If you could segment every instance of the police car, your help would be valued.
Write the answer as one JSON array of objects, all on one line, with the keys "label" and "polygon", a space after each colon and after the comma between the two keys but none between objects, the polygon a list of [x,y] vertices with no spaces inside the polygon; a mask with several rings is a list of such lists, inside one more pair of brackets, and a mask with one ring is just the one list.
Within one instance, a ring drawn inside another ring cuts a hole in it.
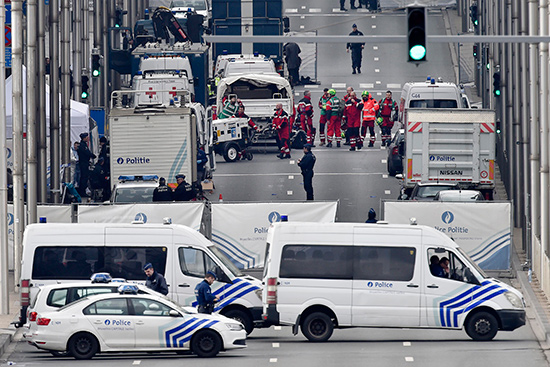
[{"label": "police car", "polygon": [[118,181],[113,190],[110,201],[113,203],[144,203],[153,201],[153,193],[158,184],[159,179],[157,175],[125,175],[118,177]]},{"label": "police car", "polygon": [[80,299],[57,310],[39,315],[36,321],[37,329],[32,338],[32,344],[40,349],[51,351],[66,351],[76,359],[91,359],[96,353],[111,352],[137,352],[190,351],[200,357],[214,357],[221,351],[246,347],[246,332],[242,324],[225,316],[190,313],[165,297],[137,293],[139,289],[134,285],[124,284],[119,287],[118,293],[94,295]]}]

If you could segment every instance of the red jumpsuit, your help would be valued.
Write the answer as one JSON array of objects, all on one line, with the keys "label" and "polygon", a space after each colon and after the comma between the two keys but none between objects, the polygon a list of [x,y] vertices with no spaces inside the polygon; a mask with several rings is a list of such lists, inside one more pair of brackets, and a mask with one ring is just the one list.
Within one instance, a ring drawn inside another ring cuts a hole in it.
[{"label": "red jumpsuit", "polygon": [[279,158],[291,158],[290,154],[289,137],[290,133],[289,128],[289,114],[282,109],[275,111],[272,122],[273,123],[273,127],[277,130],[279,142],[280,151]]},{"label": "red jumpsuit", "polygon": [[399,109],[396,102],[391,99],[393,98],[385,98],[379,101],[380,108],[379,113],[383,120],[381,127],[382,132],[381,135],[382,142],[382,146],[389,145],[391,138],[391,131],[395,122],[391,119],[393,110],[397,114]]},{"label": "red jumpsuit", "polygon": [[300,125],[301,129],[305,131],[307,135],[307,143],[313,144],[314,139],[313,122],[313,107],[311,103],[311,100],[309,96],[305,96],[298,102],[298,110]]},{"label": "red jumpsuit", "polygon": [[347,121],[347,128],[349,132],[351,150],[355,150],[356,145],[360,142],[359,128],[361,124],[361,110],[358,106],[360,101],[357,99],[347,98],[345,106],[344,115]]},{"label": "red jumpsuit", "polygon": [[367,127],[368,127],[370,134],[369,148],[370,147],[374,146],[375,139],[375,133],[374,129],[376,114],[379,109],[379,105],[377,101],[370,95],[363,97],[362,106],[362,117],[361,136],[360,140],[361,140],[360,146],[363,147],[363,141],[365,140]]}]

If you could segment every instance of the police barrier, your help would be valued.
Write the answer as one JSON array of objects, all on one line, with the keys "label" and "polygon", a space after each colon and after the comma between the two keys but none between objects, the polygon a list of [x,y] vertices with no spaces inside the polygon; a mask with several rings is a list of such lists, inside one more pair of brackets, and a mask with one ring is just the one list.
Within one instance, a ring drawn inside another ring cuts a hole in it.
[{"label": "police barrier", "polygon": [[505,271],[510,269],[511,243],[511,202],[472,202],[468,203],[428,202],[384,201],[384,220],[392,224],[408,224],[411,218],[416,218],[417,224],[428,225],[446,234],[451,238],[484,270],[494,270]]},{"label": "police barrier", "polygon": [[212,204],[212,241],[240,268],[244,269],[262,267],[264,263],[266,238],[268,229],[271,223],[280,221],[285,214],[291,222],[335,222],[338,202],[294,202],[268,203]]}]

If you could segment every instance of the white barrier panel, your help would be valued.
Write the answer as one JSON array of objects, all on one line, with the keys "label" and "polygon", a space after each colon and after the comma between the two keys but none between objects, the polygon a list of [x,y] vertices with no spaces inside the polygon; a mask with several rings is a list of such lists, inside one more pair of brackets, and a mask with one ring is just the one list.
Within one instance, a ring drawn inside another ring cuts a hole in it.
[{"label": "white barrier panel", "polygon": [[290,222],[335,222],[338,202],[321,202],[303,203],[270,203],[212,204],[212,241],[240,268],[246,269],[264,266],[265,249],[267,233],[270,223],[281,221],[281,215],[287,215]]},{"label": "white barrier panel", "polygon": [[169,217],[172,219],[172,223],[185,225],[199,231],[204,209],[204,204],[200,202],[190,202],[188,203],[142,204],[99,205],[101,206],[85,205],[79,205],[78,210],[78,223],[130,223],[139,219],[145,223],[162,223],[164,218]]},{"label": "white barrier panel", "polygon": [[[59,206],[51,205],[39,205],[37,208],[38,217],[45,217],[48,223],[71,223],[71,209],[70,205]],[[14,232],[13,228],[14,224],[13,208],[13,204],[8,204],[8,258],[8,268],[13,271],[14,267]]]},{"label": "white barrier panel", "polygon": [[411,217],[416,218],[418,224],[431,226],[449,236],[482,268],[486,270],[506,270],[510,269],[511,243],[511,203],[507,202],[442,203],[436,202],[394,202],[384,201],[384,220],[392,224],[408,224]]}]

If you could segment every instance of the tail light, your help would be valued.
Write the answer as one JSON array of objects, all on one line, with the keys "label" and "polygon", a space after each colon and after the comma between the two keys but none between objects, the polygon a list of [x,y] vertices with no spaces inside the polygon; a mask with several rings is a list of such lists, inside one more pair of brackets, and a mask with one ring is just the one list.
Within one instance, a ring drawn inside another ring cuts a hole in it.
[{"label": "tail light", "polygon": [[30,302],[30,280],[22,280],[21,283],[21,296],[20,298],[21,306],[28,306]]},{"label": "tail light", "polygon": [[267,304],[276,304],[277,302],[277,278],[268,278],[267,287],[267,296],[266,298]]},{"label": "tail light", "polygon": [[35,311],[31,312],[30,313],[28,317],[28,321],[32,321],[33,322],[37,320],[37,312],[33,312]]},{"label": "tail light", "polygon": [[485,200],[491,200],[491,196],[489,192],[485,192],[484,195]]},{"label": "tail light", "polygon": [[217,119],[217,106],[212,106],[212,119],[215,120]]},{"label": "tail light", "polygon": [[38,318],[37,321],[37,325],[48,326],[51,320],[52,319],[47,318]]}]

